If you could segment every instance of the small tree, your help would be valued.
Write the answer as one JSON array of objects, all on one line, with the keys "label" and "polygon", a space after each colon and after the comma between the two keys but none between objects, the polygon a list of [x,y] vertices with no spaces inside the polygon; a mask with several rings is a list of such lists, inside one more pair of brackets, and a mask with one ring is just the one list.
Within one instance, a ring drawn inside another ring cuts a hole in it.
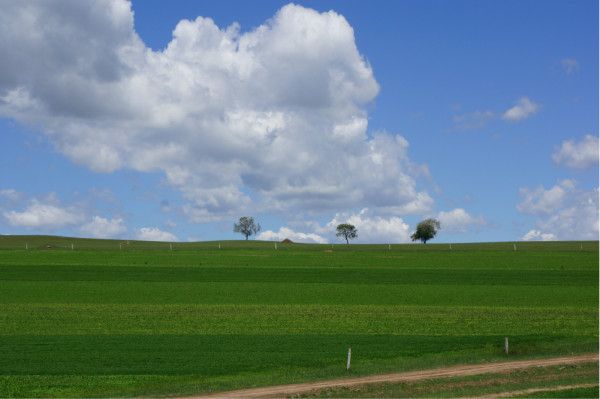
[{"label": "small tree", "polygon": [[336,236],[340,237],[344,237],[344,240],[345,238],[347,244],[349,243],[349,239],[353,239],[357,237],[357,229],[351,224],[346,223],[342,224],[337,225],[337,231]]},{"label": "small tree", "polygon": [[247,216],[239,218],[239,223],[234,223],[233,231],[237,233],[242,233],[247,241],[249,236],[257,234],[261,229],[260,224],[254,222],[253,217],[245,217]]},{"label": "small tree", "polygon": [[425,245],[427,241],[435,237],[437,233],[440,228],[440,223],[437,219],[432,218],[421,221],[418,225],[416,230],[411,236],[412,241],[421,240]]}]

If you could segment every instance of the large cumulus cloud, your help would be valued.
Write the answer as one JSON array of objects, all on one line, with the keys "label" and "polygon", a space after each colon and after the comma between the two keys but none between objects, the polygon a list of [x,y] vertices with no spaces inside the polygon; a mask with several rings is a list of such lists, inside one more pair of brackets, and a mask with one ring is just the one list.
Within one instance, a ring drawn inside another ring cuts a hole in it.
[{"label": "large cumulus cloud", "polygon": [[321,13],[295,5],[286,5],[264,24],[244,33],[237,24],[221,29],[209,18],[179,21],[167,48],[153,52],[135,33],[131,5],[123,0],[71,1],[50,1],[38,2],[6,2],[0,18],[0,115],[40,128],[65,156],[100,173],[127,167],[139,171],[161,171],[172,186],[178,188],[188,203],[183,209],[191,221],[204,222],[230,216],[237,212],[272,210],[328,211],[365,207],[412,214],[432,208],[432,197],[417,188],[405,138],[385,133],[368,135],[367,108],[380,90],[369,65],[357,49],[353,30],[344,17],[332,11]]},{"label": "large cumulus cloud", "polygon": [[525,188],[520,189],[521,202],[517,205],[517,209],[523,213],[537,216],[536,228],[531,230],[523,236],[524,240],[540,239],[545,240],[570,240],[581,239],[594,240],[598,239],[599,228],[598,187],[588,190],[578,188],[575,180],[564,180],[547,189],[541,185],[533,189]]}]

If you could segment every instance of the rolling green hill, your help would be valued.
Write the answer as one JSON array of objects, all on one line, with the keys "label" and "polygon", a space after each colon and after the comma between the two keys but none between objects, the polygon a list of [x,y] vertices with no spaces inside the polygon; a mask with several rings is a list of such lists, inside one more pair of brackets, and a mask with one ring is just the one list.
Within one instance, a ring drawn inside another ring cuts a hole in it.
[{"label": "rolling green hill", "polygon": [[[189,243],[162,243],[41,236],[0,236],[0,397],[174,395],[390,371],[425,368],[462,362],[479,362],[506,358],[502,350],[504,336],[510,338],[510,359],[598,351],[598,242],[502,243],[446,244],[343,245],[285,244],[251,241],[232,241]],[[345,371],[346,350],[352,346],[352,371]]]}]

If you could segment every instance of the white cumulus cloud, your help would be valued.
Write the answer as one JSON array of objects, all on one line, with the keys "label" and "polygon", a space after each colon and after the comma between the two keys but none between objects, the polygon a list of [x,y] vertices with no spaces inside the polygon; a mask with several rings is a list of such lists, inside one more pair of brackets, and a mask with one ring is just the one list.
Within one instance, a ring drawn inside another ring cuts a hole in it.
[{"label": "white cumulus cloud", "polygon": [[450,211],[443,211],[439,212],[437,218],[441,224],[440,228],[445,231],[464,232],[468,231],[468,228],[485,225],[485,220],[481,217],[474,217],[462,208],[457,208]]},{"label": "white cumulus cloud", "polygon": [[514,122],[522,120],[536,113],[539,109],[539,105],[531,100],[527,97],[523,97],[518,100],[516,105],[504,112],[502,118],[508,121]]},{"label": "white cumulus cloud", "polygon": [[[598,239],[598,224],[599,220],[598,199],[598,187],[591,190],[583,190],[578,188],[573,180],[565,180],[548,189],[541,187],[533,189],[523,188],[519,191],[523,201],[517,205],[517,209],[524,213],[536,215],[535,229],[531,229],[540,232],[539,238],[544,234],[555,239],[564,240],[589,239],[594,240]],[[524,237],[535,237],[535,233],[528,232]]]},{"label": "white cumulus cloud", "polygon": [[586,135],[578,143],[574,140],[567,140],[563,141],[560,147],[553,153],[552,158],[555,163],[560,165],[564,165],[570,168],[581,169],[591,167],[597,164],[599,159],[599,145],[598,136]]},{"label": "white cumulus cloud", "polygon": [[3,215],[10,225],[18,227],[34,228],[51,229],[74,225],[79,223],[83,220],[83,215],[79,210],[72,207],[63,207],[56,203],[45,203],[35,199],[29,202],[30,203],[23,211],[15,211],[15,210],[3,212]]},{"label": "white cumulus cloud", "polygon": [[258,240],[275,241],[282,241],[286,239],[289,239],[294,242],[307,243],[327,243],[327,240],[323,237],[315,233],[306,233],[298,232],[286,227],[282,227],[277,231],[268,230],[260,233],[257,237]]},{"label": "white cumulus cloud", "polygon": [[122,218],[115,218],[109,219],[98,216],[94,216],[91,221],[84,224],[80,227],[80,231],[90,237],[97,238],[112,238],[117,237],[125,233],[127,229]]},{"label": "white cumulus cloud", "polygon": [[549,214],[554,212],[562,206],[565,198],[567,197],[568,193],[575,190],[575,186],[573,180],[564,180],[548,189],[545,189],[542,185],[534,189],[526,188],[520,188],[519,193],[522,199],[516,208],[521,212],[533,214]]},{"label": "white cumulus cloud", "polygon": [[143,227],[138,230],[136,235],[136,239],[146,241],[164,241],[169,242],[178,241],[178,238],[173,234],[169,232],[161,230],[156,227]]},{"label": "white cumulus cloud", "polygon": [[522,238],[523,241],[552,241],[556,240],[556,236],[554,234],[550,233],[544,233],[539,230],[531,229],[533,230],[528,231]]},{"label": "white cumulus cloud", "polygon": [[418,189],[413,165],[408,156],[408,143],[402,136],[383,133],[368,136],[368,106],[380,91],[372,70],[356,46],[353,28],[343,16],[333,11],[322,13],[290,3],[265,22],[243,34],[238,23],[221,29],[208,17],[180,21],[174,28],[172,39],[163,50],[155,51],[146,46],[135,31],[131,3],[124,0],[5,2],[0,18],[0,115],[40,128],[64,156],[95,171],[110,172],[126,167],[142,172],[159,171],[187,200],[183,210],[190,221],[199,222],[229,218],[246,211],[330,211],[363,207],[403,210],[407,212],[421,211],[433,202],[427,193]]}]

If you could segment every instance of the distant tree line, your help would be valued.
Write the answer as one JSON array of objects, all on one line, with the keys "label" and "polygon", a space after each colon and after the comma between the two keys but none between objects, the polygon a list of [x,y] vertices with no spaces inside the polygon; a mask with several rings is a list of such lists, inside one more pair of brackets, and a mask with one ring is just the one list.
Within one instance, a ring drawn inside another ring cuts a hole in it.
[{"label": "distant tree line", "polygon": [[[425,244],[436,236],[440,228],[440,222],[434,218],[429,218],[418,223],[416,230],[411,236],[412,241],[420,241]],[[244,216],[239,219],[238,223],[234,223],[233,231],[242,234],[246,240],[251,236],[256,234],[261,231],[261,227],[259,223],[255,221],[253,217]],[[358,237],[358,230],[354,225],[347,223],[342,223],[337,226],[336,231],[336,236],[344,238],[348,245],[349,241]]]}]

